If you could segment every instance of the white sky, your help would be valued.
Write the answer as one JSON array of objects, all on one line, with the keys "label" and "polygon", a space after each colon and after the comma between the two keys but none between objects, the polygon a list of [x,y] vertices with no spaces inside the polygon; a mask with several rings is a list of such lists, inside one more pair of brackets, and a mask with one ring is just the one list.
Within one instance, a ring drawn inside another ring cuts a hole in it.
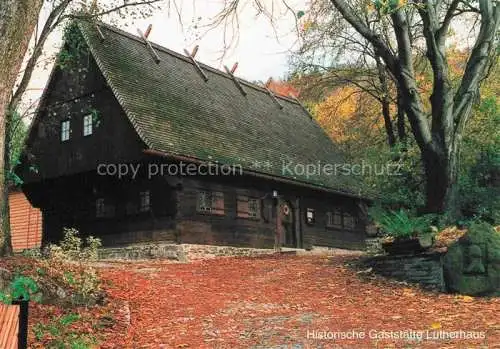
[{"label": "white sky", "polygon": [[[262,0],[267,4],[275,3],[275,18],[274,29],[269,20],[262,16],[256,17],[257,10],[252,6],[245,6],[239,14],[239,27],[237,40],[230,40],[232,31],[231,27],[219,26],[207,33],[205,26],[220,9],[224,0],[176,0],[181,9],[182,26],[175,10],[171,5],[170,12],[165,4],[162,11],[156,11],[152,17],[131,22],[123,20],[117,21],[120,28],[137,35],[137,27],[144,32],[149,24],[153,24],[153,29],[149,37],[151,41],[181,53],[186,48],[189,52],[196,45],[201,46],[195,59],[222,70],[224,64],[231,68],[235,61],[239,63],[236,75],[245,79],[252,81],[258,80],[265,81],[270,77],[279,78],[285,76],[288,71],[288,54],[295,45],[297,38],[295,31],[295,16],[283,6],[281,0]],[[34,73],[24,100],[24,109],[38,100],[45,85],[52,66],[41,63],[39,68]],[[57,52],[61,44],[61,30],[57,30],[47,41],[44,58],[53,57]],[[306,0],[292,0],[287,2],[295,13],[306,8]],[[228,37],[227,41],[233,43],[222,58],[224,50],[224,31]],[[48,14],[48,10],[44,9],[40,18],[41,25]]]}]

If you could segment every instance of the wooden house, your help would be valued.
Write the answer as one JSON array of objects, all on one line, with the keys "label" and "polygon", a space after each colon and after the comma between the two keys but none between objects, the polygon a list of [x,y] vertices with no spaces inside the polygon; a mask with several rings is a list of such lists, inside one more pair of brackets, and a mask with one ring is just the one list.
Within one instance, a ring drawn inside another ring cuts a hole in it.
[{"label": "wooden house", "polygon": [[[74,59],[62,61],[53,70],[28,137],[20,171],[25,183],[23,187],[33,205],[42,210],[44,242],[59,240],[63,227],[72,227],[101,238],[107,246],[141,242],[156,241],[262,247],[273,247],[276,241],[279,245],[302,248],[317,246],[360,248],[364,246],[366,225],[365,214],[366,197],[356,176],[328,172],[320,166],[346,163],[344,158],[329,137],[296,99],[272,94],[270,90],[235,77],[229,68],[223,72],[196,61],[192,55],[177,53],[148,41],[145,36],[135,36],[112,27],[81,22],[73,27],[74,34],[63,51]],[[319,166],[315,174],[304,171],[305,167]]]}]

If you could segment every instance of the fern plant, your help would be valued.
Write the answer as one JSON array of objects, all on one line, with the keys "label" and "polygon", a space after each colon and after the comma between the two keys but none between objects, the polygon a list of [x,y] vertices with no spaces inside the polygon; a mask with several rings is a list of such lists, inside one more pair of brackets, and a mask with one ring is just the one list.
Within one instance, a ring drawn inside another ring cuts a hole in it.
[{"label": "fern plant", "polygon": [[436,215],[432,214],[428,214],[420,216],[412,216],[407,210],[401,209],[397,211],[386,210],[380,207],[373,207],[368,211],[371,217],[382,231],[388,236],[401,239],[414,237],[425,234],[431,233],[433,229],[432,226],[433,221],[436,219]]}]

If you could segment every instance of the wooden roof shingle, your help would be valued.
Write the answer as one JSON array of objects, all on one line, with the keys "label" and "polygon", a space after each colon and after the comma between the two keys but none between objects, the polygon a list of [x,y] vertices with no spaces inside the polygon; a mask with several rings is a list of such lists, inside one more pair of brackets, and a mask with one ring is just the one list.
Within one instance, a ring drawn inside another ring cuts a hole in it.
[{"label": "wooden roof shingle", "polygon": [[[352,176],[319,174],[308,176],[300,171],[307,164],[344,164],[345,159],[338,148],[319,125],[296,100],[277,95],[279,106],[266,89],[238,78],[247,95],[242,94],[229,74],[199,63],[208,79],[204,80],[188,57],[155,44],[151,44],[161,60],[156,62],[141,38],[104,24],[98,25],[104,37],[104,41],[96,26],[80,21],[79,27],[96,62],[139,136],[151,150],[167,154],[230,165],[239,165],[246,170],[313,186],[355,196],[363,196],[359,179]],[[283,164],[291,164],[299,170],[292,173],[283,168]]]}]

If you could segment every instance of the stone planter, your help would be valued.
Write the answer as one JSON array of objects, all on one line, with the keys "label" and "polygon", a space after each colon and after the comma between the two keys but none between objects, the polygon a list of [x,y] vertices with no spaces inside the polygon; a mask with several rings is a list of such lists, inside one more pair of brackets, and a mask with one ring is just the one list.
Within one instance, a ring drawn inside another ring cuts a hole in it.
[{"label": "stone planter", "polygon": [[391,255],[406,254],[413,254],[420,253],[430,248],[433,243],[433,239],[432,235],[421,235],[423,236],[408,238],[396,238],[395,241],[382,243],[382,247],[386,253]]}]

